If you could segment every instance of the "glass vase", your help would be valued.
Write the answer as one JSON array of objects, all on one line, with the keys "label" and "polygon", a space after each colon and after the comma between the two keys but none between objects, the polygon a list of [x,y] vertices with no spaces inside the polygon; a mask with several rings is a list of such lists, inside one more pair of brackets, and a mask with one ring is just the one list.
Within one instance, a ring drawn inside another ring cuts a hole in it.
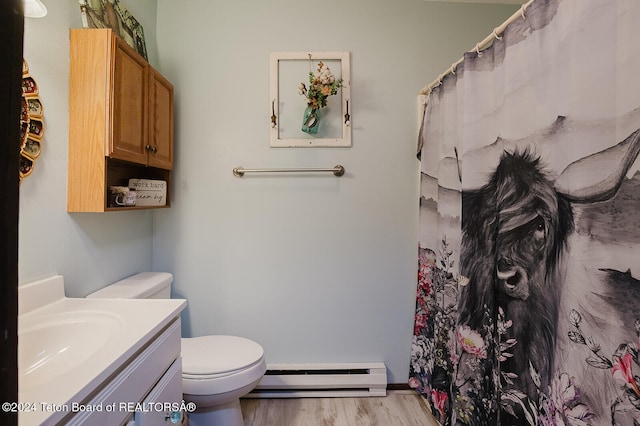
[{"label": "glass vase", "polygon": [[304,112],[302,128],[300,129],[305,133],[314,135],[317,134],[320,126],[320,117],[319,110],[310,106],[307,106]]}]

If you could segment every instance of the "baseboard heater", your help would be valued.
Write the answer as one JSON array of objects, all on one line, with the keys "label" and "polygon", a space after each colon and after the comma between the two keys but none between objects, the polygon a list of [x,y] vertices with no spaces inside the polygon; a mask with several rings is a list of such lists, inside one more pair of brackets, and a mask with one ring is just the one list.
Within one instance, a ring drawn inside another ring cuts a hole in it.
[{"label": "baseboard heater", "polygon": [[289,398],[312,397],[357,397],[386,396],[387,381],[386,366],[381,362],[371,363],[310,364],[269,364],[265,375],[253,391],[244,398]]}]

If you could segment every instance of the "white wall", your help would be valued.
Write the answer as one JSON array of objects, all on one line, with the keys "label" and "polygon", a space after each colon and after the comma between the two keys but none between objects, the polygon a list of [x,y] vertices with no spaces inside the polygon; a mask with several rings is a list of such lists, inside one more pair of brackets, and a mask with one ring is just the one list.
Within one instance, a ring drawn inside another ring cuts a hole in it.
[{"label": "white wall", "polygon": [[[82,27],[78,0],[43,0],[48,9],[48,15],[41,19],[25,18],[24,56],[38,85],[44,109],[45,132],[42,154],[35,164],[33,173],[22,182],[20,190],[19,255],[19,280],[21,284],[55,274],[64,275],[68,295],[79,297],[130,274],[152,268],[152,212],[118,212],[102,214],[78,213],[66,213],[69,65],[69,29]],[[157,63],[157,50],[155,46],[156,0],[135,0],[129,8],[142,24],[150,41],[149,58]]]},{"label": "white wall", "polygon": [[[175,273],[175,293],[190,300],[184,319],[184,335],[227,333],[250,337],[263,345],[269,363],[384,361],[390,370],[389,383],[404,383],[407,379],[416,285],[418,164],[415,158],[418,91],[515,11],[515,6],[462,5],[408,0],[327,0],[320,2],[293,0],[247,0],[187,1],[158,0],[157,27],[159,67],[176,86],[176,141],[173,208],[153,213],[153,269]],[[269,147],[269,51],[307,51],[351,51],[353,147],[346,149],[277,149]],[[342,163],[347,171],[346,176],[232,176],[232,167],[327,167]]]}]

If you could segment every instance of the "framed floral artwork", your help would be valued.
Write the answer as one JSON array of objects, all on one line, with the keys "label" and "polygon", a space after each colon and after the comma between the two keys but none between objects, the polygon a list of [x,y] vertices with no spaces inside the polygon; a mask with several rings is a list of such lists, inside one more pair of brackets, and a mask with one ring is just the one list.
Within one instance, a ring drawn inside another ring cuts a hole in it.
[{"label": "framed floral artwork", "polygon": [[351,147],[350,65],[349,60],[349,52],[272,52],[270,56],[270,147]]}]

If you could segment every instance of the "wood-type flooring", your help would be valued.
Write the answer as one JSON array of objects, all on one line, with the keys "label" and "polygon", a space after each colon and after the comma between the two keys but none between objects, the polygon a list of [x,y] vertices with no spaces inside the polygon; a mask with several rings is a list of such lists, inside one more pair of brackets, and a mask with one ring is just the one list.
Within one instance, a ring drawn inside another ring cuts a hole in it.
[{"label": "wood-type flooring", "polygon": [[303,398],[241,399],[241,403],[245,426],[438,426],[439,424],[432,416],[426,402],[416,393],[412,391],[396,390],[387,391],[387,397],[341,398]]}]

